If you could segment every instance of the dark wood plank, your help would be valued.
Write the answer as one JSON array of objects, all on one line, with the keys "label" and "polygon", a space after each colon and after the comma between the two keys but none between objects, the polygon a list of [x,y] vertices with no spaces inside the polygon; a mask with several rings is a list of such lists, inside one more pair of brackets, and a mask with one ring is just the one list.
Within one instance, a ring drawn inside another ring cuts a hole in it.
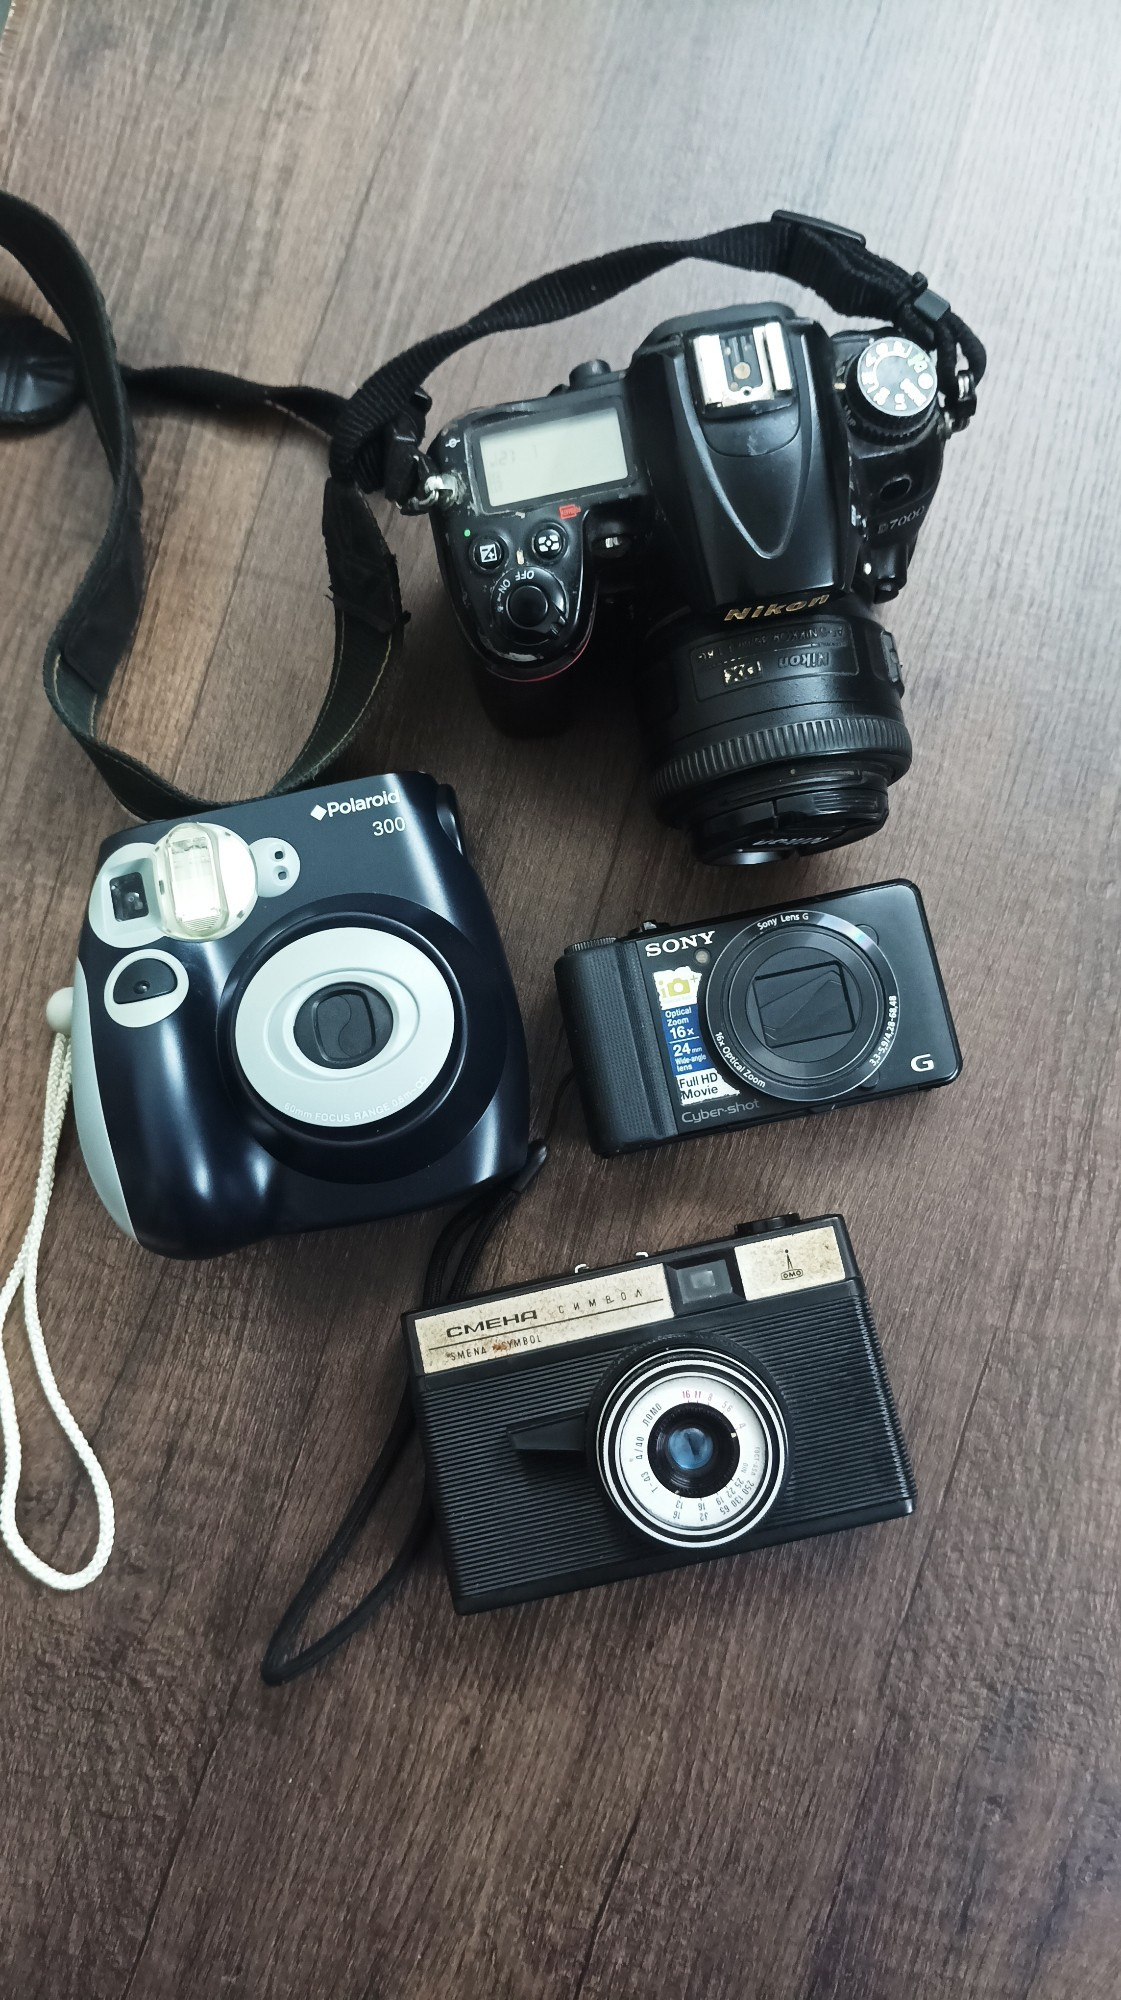
[{"label": "dark wood plank", "polygon": [[[8,1567],[0,1607],[0,1831],[5,1989],[49,1996],[386,1996],[806,1996],[806,2000],[1106,2000],[1121,1988],[1117,1258],[1119,977],[1116,423],[1118,35],[1107,0],[892,5],[517,5],[153,5],[18,9],[0,65],[0,174],[71,228],[97,269],[126,358],[194,360],[345,387],[398,347],[555,261],[791,205],[837,215],[950,293],[992,349],[979,422],[954,448],[908,592],[893,612],[917,757],[877,841],[757,878],[702,870],[652,818],[626,699],[606,684],[567,738],[512,747],[477,712],[420,522],[391,528],[414,621],[369,760],[432,768],[457,785],[523,1000],[542,1107],[565,1066],[550,965],[563,943],[655,913],[675,920],[894,874],[922,885],[967,1058],[952,1092],[607,1164],[588,1154],[575,1107],[563,1110],[552,1168],[490,1259],[498,1281],[705,1236],[752,1212],[844,1210],[862,1259],[915,1459],[922,1504],[912,1523],[459,1622],[431,1551],[382,1626],[310,1683],[266,1694],[256,1664],[273,1618],[363,1472],[401,1377],[395,1315],[416,1296],[432,1219],[262,1246],[210,1268],[162,1265],[118,1238],[65,1141],[43,1289],[57,1368],[114,1481],[121,1530],[108,1575],[77,1602],[36,1591]],[[290,433],[142,421],[151,583],[137,655],[112,712],[116,737],[216,792],[256,789],[279,769],[315,708],[328,657],[315,442]],[[66,976],[97,844],[120,815],[48,712],[37,679],[44,638],[100,527],[107,486],[87,421],[2,451],[0,1011],[6,1052],[0,1160],[5,1246],[23,1230],[47,1044],[41,1002]],[[438,412],[547,387],[585,354],[621,356],[665,312],[743,295],[726,273],[686,268],[572,324],[465,354],[438,377]],[[88,1498],[34,1398],[19,1337],[8,1329],[28,1454],[23,1524],[46,1554],[79,1563],[92,1529]],[[359,1589],[379,1554],[372,1544],[339,1589]]]}]

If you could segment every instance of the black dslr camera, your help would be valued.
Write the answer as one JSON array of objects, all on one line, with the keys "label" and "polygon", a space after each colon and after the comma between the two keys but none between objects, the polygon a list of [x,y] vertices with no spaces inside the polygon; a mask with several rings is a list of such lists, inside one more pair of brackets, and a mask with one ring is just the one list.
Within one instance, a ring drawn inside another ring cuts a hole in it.
[{"label": "black dslr camera", "polygon": [[568,948],[554,971],[592,1145],[605,1156],[731,1126],[737,1128],[948,1083],[960,1073],[961,1057],[919,891],[910,882],[894,881],[725,919],[673,926],[645,924],[628,937],[594,939]]},{"label": "black dslr camera", "polygon": [[843,1219],[786,1217],[742,1228],[732,1237],[569,1277],[557,1277],[405,1317],[413,1394],[455,1607],[461,1612],[477,1611],[781,1542],[908,1515],[915,1503],[913,1478],[866,1295]]},{"label": "black dslr camera", "polygon": [[432,441],[435,540],[444,579],[477,664],[478,683],[493,718],[510,730],[533,731],[562,723],[577,691],[575,667],[597,640],[600,656],[635,650],[637,698],[651,753],[653,796],[662,819],[690,830],[698,857],[717,862],[755,861],[843,844],[879,829],[887,815],[887,788],[911,763],[897,650],[868,607],[899,592],[941,473],[945,437],[955,424],[942,403],[933,355],[896,330],[827,332],[783,304],[757,304],[675,318],[657,327],[620,374],[600,359],[581,364],[551,396],[471,413],[449,425]]}]

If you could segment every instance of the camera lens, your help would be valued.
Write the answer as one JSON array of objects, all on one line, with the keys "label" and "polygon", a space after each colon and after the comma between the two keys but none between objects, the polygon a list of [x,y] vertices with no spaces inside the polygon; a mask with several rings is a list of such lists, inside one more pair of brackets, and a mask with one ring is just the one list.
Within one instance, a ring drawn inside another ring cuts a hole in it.
[{"label": "camera lens", "polygon": [[714,964],[704,990],[704,1037],[716,1062],[742,1086],[789,1101],[810,1102],[844,1094],[866,1082],[880,1066],[894,1042],[899,1010],[897,986],[892,968],[876,939],[859,927],[820,909],[794,909],[746,925],[729,940]]},{"label": "camera lens", "polygon": [[656,1478],[672,1492],[700,1499],[725,1488],[734,1476],[740,1454],[738,1437],[734,1426],[722,1411],[695,1404],[681,1404],[658,1418],[651,1432],[648,1445],[649,1462]]},{"label": "camera lens", "polygon": [[638,698],[651,753],[653,798],[662,819],[690,831],[699,860],[750,864],[841,845],[876,831],[888,817],[887,788],[909,768],[912,748],[901,710],[902,684],[893,640],[858,601],[851,598],[797,615],[798,604],[776,608],[761,604],[729,611],[721,623],[683,613],[652,631],[648,659],[639,667]]},{"label": "camera lens", "polygon": [[665,1437],[665,1454],[675,1473],[684,1476],[693,1475],[707,1468],[715,1454],[715,1444],[710,1434],[696,1424],[678,1423]]},{"label": "camera lens", "polygon": [[739,1538],[760,1520],[777,1498],[785,1471],[787,1448],[785,1423],[773,1393],[735,1356],[717,1349],[684,1347],[668,1348],[634,1362],[608,1387],[595,1426],[595,1461],[610,1500],[635,1528],[654,1540],[682,1547],[711,1546]]}]

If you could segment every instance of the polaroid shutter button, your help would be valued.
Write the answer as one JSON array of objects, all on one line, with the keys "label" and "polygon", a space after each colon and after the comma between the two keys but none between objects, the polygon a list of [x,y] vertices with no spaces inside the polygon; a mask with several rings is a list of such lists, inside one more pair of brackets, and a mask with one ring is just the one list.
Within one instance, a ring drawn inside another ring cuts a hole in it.
[{"label": "polaroid shutter button", "polygon": [[118,975],[112,990],[113,1001],[119,1006],[130,1005],[164,997],[175,992],[178,984],[175,968],[164,958],[133,958]]}]

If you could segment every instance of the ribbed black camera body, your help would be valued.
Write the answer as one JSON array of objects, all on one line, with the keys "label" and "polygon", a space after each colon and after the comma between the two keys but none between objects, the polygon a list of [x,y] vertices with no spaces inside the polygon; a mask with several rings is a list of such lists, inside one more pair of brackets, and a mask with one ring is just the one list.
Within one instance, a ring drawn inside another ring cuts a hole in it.
[{"label": "ribbed black camera body", "polygon": [[790,1216],[742,1229],[730,1237],[603,1269],[511,1288],[405,1319],[414,1400],[455,1607],[476,1611],[910,1514],[915,1500],[913,1479],[865,1290],[843,1219],[831,1216],[804,1223]]},{"label": "ribbed black camera body", "polygon": [[732,1126],[751,1125],[948,1083],[960,1073],[961,1057],[921,898],[913,884],[900,880],[709,922],[645,926],[628,937],[598,939],[570,947],[555,967],[559,995],[592,1144],[606,1156]]},{"label": "ribbed black camera body", "polygon": [[656,327],[620,374],[600,360],[580,364],[559,393],[468,414],[440,432],[430,452],[443,484],[431,517],[444,580],[477,665],[480,689],[496,721],[514,731],[550,728],[565,720],[577,691],[574,669],[602,624],[605,660],[636,652],[636,693],[651,752],[654,799],[663,819],[689,828],[701,858],[726,862],[831,846],[876,830],[887,816],[887,787],[908,768],[912,749],[901,711],[902,679],[894,646],[868,609],[899,591],[940,477],[947,423],[930,354],[892,329],[835,334],[773,302],[680,317]]}]

